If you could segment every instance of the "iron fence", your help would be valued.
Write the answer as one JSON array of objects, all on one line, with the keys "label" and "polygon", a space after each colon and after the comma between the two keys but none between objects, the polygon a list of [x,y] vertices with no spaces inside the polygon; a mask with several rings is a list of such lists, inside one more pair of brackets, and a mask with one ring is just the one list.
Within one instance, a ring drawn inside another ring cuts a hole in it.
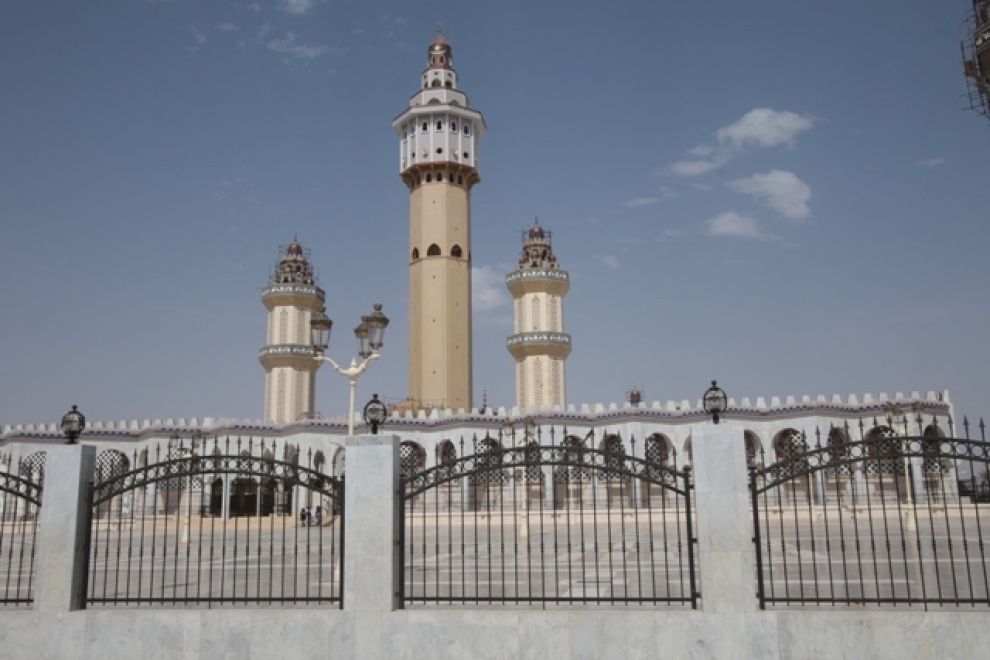
[{"label": "iron fence", "polygon": [[0,577],[3,581],[3,586],[0,590],[0,606],[30,606],[33,602],[33,590],[35,575],[36,540],[39,527],[38,519],[41,507],[44,476],[45,452],[36,452],[16,462],[16,467],[9,462],[0,472],[0,551]]},{"label": "iron fence", "polygon": [[761,608],[777,604],[808,605],[853,605],[990,607],[988,560],[985,544],[990,540],[990,520],[981,487],[990,476],[990,449],[981,420],[979,441],[969,437],[969,423],[964,421],[965,438],[954,438],[951,419],[947,436],[934,418],[927,426],[919,415],[913,422],[906,417],[858,425],[858,440],[852,441],[849,425],[830,428],[825,436],[816,428],[814,446],[809,448],[807,435],[795,431],[778,437],[773,448],[775,460],[768,465],[763,450],[749,468],[757,578],[757,593]]},{"label": "iron fence", "polygon": [[401,549],[400,595],[403,606],[474,606],[527,605],[532,607],[670,605],[697,607],[698,593],[690,467],[678,468],[676,451],[659,441],[625,445],[618,435],[603,433],[596,448],[593,434],[578,438],[565,432],[558,444],[554,428],[544,444],[542,429],[532,428],[522,437],[503,435],[461,440],[458,447],[448,440],[437,447],[432,466],[426,467],[426,451],[410,441],[400,446]]},{"label": "iron fence", "polygon": [[87,606],[136,606],[173,605],[232,606],[341,603],[344,541],[343,512],[343,480],[323,473],[326,464],[319,452],[315,464],[311,450],[303,467],[296,447],[258,439],[230,438],[172,440],[156,446],[152,458],[146,450],[129,456],[109,449],[98,454],[89,505],[91,520],[87,542],[89,558],[86,599]]}]

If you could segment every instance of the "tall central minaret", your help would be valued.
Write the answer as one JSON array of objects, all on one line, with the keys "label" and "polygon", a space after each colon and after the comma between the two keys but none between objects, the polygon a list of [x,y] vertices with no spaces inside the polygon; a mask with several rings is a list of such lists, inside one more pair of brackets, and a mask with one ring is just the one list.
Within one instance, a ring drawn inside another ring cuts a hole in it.
[{"label": "tall central minaret", "polygon": [[471,108],[465,94],[457,88],[457,74],[452,67],[452,49],[440,32],[428,48],[427,69],[421,74],[420,89],[411,99],[408,107],[392,123],[400,139],[400,173],[410,192],[410,333],[409,404],[414,408],[472,408],[471,252],[470,241],[470,190],[478,181],[478,143],[486,128],[481,112]]}]

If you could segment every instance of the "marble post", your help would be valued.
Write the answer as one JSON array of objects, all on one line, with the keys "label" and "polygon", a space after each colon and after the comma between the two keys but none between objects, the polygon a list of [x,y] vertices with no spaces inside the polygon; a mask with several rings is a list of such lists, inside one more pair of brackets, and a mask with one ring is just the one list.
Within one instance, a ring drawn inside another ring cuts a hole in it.
[{"label": "marble post", "polygon": [[698,516],[695,527],[697,531],[701,581],[701,607],[704,611],[745,613],[757,610],[752,514],[749,507],[748,475],[744,444],[739,429],[707,422],[692,428],[692,467]]},{"label": "marble post", "polygon": [[345,482],[345,510],[346,550],[344,560],[344,606],[347,611],[390,612],[398,606],[398,572],[402,549],[398,547],[400,512],[396,490],[399,482],[399,438],[390,434],[346,437],[347,475]]},{"label": "marble post", "polygon": [[85,608],[85,575],[88,558],[85,552],[86,529],[89,524],[88,491],[95,467],[96,447],[83,445],[56,445],[46,448],[47,456],[37,539],[37,561],[36,565],[37,587],[35,602],[36,610],[44,613],[59,614]]}]

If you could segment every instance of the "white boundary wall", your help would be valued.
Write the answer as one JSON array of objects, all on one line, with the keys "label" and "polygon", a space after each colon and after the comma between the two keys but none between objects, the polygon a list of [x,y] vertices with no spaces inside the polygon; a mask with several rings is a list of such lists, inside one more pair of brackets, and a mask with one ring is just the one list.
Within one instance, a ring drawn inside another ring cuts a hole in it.
[{"label": "white boundary wall", "polygon": [[77,581],[84,560],[79,553],[83,481],[92,473],[95,447],[50,446],[40,527],[36,601],[32,610],[0,610],[0,657],[122,659],[147,658],[408,658],[681,658],[981,658],[990,646],[990,613],[961,611],[911,612],[817,608],[770,611],[757,610],[745,485],[745,452],[733,429],[708,425],[697,430],[694,466],[697,481],[698,547],[703,589],[700,611],[597,609],[544,611],[464,609],[396,610],[394,599],[396,509],[394,497],[399,437],[361,436],[347,439],[345,609],[195,609],[121,608],[113,610],[77,610],[67,586]]}]

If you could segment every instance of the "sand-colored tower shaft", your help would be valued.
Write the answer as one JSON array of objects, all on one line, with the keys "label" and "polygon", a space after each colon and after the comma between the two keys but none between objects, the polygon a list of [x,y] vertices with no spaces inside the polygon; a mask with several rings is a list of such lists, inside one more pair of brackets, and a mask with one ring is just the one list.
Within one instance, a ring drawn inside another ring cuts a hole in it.
[{"label": "sand-colored tower shaft", "polygon": [[470,197],[472,186],[478,182],[478,142],[486,129],[481,113],[469,107],[466,95],[457,88],[457,76],[452,67],[452,50],[441,33],[428,48],[428,67],[422,75],[419,91],[413,96],[408,107],[392,123],[400,139],[400,173],[410,192],[410,238],[409,259],[410,323],[409,406],[413,408],[472,408],[471,252]]}]

